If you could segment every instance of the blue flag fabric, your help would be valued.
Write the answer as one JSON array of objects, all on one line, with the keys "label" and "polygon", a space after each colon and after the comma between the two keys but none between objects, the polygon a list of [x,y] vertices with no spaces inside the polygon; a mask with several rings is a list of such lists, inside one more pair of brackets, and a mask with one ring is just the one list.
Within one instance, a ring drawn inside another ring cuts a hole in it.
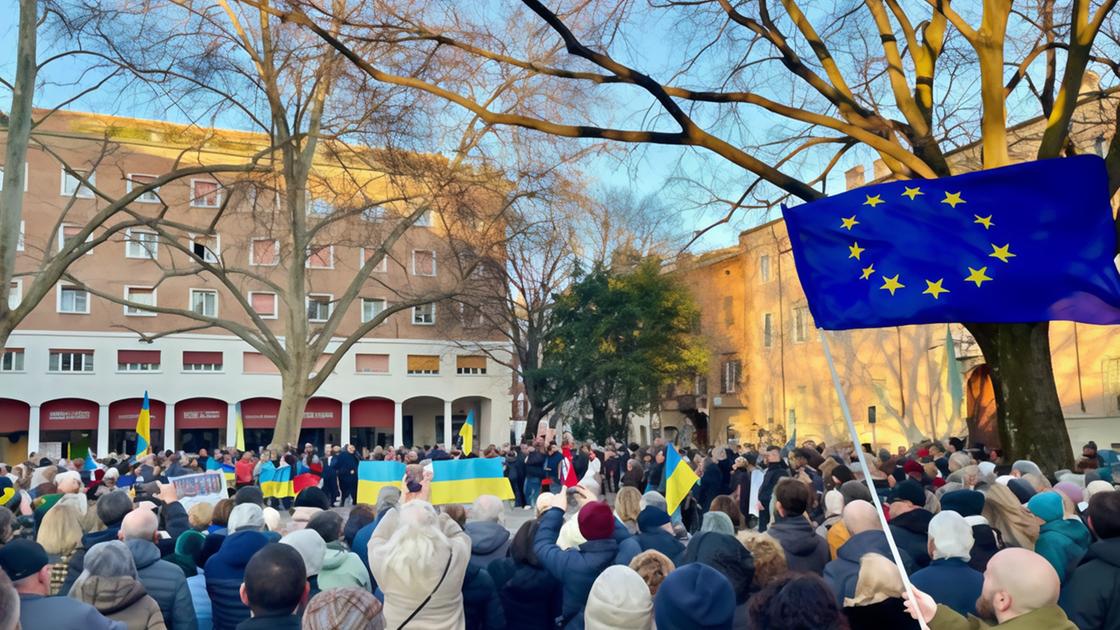
[{"label": "blue flag fabric", "polygon": [[902,181],[869,186],[803,205],[783,209],[797,270],[817,327],[830,330],[944,322],[1024,322],[1064,320],[1095,324],[1120,324],[1120,277],[1115,262],[1117,244],[1104,161],[1094,155],[1026,163],[933,180]]}]

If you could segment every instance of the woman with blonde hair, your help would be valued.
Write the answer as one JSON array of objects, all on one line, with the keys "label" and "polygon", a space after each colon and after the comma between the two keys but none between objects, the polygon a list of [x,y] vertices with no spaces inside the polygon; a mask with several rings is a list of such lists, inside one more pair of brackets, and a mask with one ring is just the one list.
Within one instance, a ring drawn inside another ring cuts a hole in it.
[{"label": "woman with blonde hair", "polygon": [[674,562],[658,550],[650,549],[640,553],[633,558],[629,564],[629,568],[635,571],[645,582],[649,588],[651,596],[655,596],[661,584],[665,579],[675,568]]},{"label": "woman with blonde hair", "polygon": [[75,549],[80,545],[83,532],[81,525],[81,516],[73,506],[63,504],[54,506],[44,514],[35,541],[40,544],[47,553],[52,566],[50,587],[51,595],[57,595],[68,574],[68,563]]},{"label": "woman with blonde hair", "polygon": [[788,571],[788,563],[783,549],[777,539],[765,534],[752,531],[743,531],[738,534],[738,539],[750,552],[754,559],[755,571],[752,581],[751,592],[758,592],[780,577]]},{"label": "woman with blonde hair", "polygon": [[619,491],[615,499],[615,506],[614,513],[617,519],[624,525],[631,535],[638,534],[638,528],[636,520],[641,509],[640,504],[641,494],[636,488],[629,486],[624,486]]},{"label": "woman with blonde hair", "polygon": [[1025,548],[1033,551],[1039,535],[1040,527],[1039,521],[1025,509],[1016,496],[1005,484],[995,483],[988,488],[982,513],[991,527],[1000,533],[1006,545]]}]

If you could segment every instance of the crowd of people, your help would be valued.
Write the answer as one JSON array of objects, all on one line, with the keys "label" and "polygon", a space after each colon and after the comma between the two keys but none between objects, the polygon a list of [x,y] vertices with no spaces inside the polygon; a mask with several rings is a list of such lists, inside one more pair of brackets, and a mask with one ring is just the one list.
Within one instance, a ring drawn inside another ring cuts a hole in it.
[{"label": "crowd of people", "polygon": [[[1075,470],[1045,473],[1031,461],[1002,462],[999,451],[969,449],[958,439],[866,454],[871,464],[865,479],[851,445],[722,446],[678,451],[700,480],[674,510],[667,503],[666,453],[674,444],[574,443],[565,435],[567,449],[540,439],[466,455],[453,448],[289,448],[274,452],[163,453],[134,459],[110,454],[101,461],[34,459],[0,471],[0,630],[90,628],[251,630],[255,628],[590,629],[782,629],[977,628],[992,625],[1025,630],[1120,628],[1120,497],[1095,445],[1087,444]],[[431,461],[467,456],[503,458],[517,507],[535,511],[519,528],[506,528],[507,502],[482,494],[472,505],[431,505]],[[402,461],[413,483],[382,487],[374,504],[357,503],[357,468],[362,459]],[[228,496],[213,504],[180,498],[170,478],[213,469],[233,470]],[[262,464],[271,462],[317,478],[288,502],[267,501],[258,483]]]}]

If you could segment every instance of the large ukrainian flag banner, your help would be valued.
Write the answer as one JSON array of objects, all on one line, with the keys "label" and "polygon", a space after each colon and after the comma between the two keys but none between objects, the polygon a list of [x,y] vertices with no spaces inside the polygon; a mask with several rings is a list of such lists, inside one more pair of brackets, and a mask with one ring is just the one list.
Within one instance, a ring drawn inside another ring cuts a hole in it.
[{"label": "large ukrainian flag banner", "polygon": [[261,466],[259,479],[261,490],[264,498],[287,498],[295,496],[292,478],[292,466],[283,466],[278,468],[270,461],[265,463]]},{"label": "large ukrainian flag banner", "polygon": [[471,503],[481,495],[493,495],[505,500],[513,499],[514,495],[509,480],[503,475],[503,460],[499,458],[471,458],[469,459],[433,461],[433,480],[431,486],[431,504],[436,505],[458,503]]},{"label": "large ukrainian flag banner", "polygon": [[389,486],[400,488],[406,467],[403,462],[367,461],[360,461],[358,469],[358,488],[357,503],[375,505],[381,488]]}]

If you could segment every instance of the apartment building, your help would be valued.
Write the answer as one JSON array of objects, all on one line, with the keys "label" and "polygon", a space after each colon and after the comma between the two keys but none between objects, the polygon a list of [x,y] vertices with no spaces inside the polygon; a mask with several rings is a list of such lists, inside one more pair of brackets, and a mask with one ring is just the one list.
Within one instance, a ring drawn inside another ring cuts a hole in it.
[{"label": "apartment building", "polygon": [[[329,320],[337,323],[326,352],[385,309],[430,294],[444,297],[395,312],[350,347],[306,407],[300,440],[320,444],[430,444],[449,440],[473,410],[480,444],[509,441],[511,373],[488,355],[504,350],[501,336],[485,329],[472,307],[445,297],[475,272],[452,243],[484,241],[486,196],[465,197],[433,205],[388,248],[388,255],[361,282],[359,295],[344,314],[334,310],[367,260],[383,245],[398,220],[417,209],[398,195],[383,195],[394,200],[324,225],[306,252],[292,252],[278,194],[264,195],[242,175],[215,172],[178,179],[138,198],[128,207],[141,217],[160,216],[180,231],[173,243],[156,228],[137,224],[107,237],[70,268],[73,281],[60,282],[11,336],[0,361],[0,450],[5,461],[19,460],[29,452],[129,451],[135,443],[134,425],[145,390],[151,398],[152,443],[157,447],[192,451],[229,444],[240,412],[249,446],[267,445],[280,410],[281,377],[274,361],[241,337],[172,312],[179,310],[259,329],[284,344],[287,318],[305,316],[312,336]],[[233,131],[189,128],[169,123],[59,111],[36,130],[37,141],[28,152],[21,242],[11,302],[17,305],[37,269],[108,202],[63,168],[61,159],[111,199],[182,166],[242,163],[265,142],[261,136]],[[315,166],[321,184],[343,170],[355,185],[386,188],[391,178],[368,167],[334,163],[329,156]],[[308,202],[309,222],[340,212],[339,187],[320,185]],[[291,304],[285,285],[289,264],[307,268],[302,304]],[[223,268],[224,276],[188,272],[201,261]],[[453,237],[466,226],[476,231],[466,239]],[[206,226],[194,233],[181,226]]]}]

